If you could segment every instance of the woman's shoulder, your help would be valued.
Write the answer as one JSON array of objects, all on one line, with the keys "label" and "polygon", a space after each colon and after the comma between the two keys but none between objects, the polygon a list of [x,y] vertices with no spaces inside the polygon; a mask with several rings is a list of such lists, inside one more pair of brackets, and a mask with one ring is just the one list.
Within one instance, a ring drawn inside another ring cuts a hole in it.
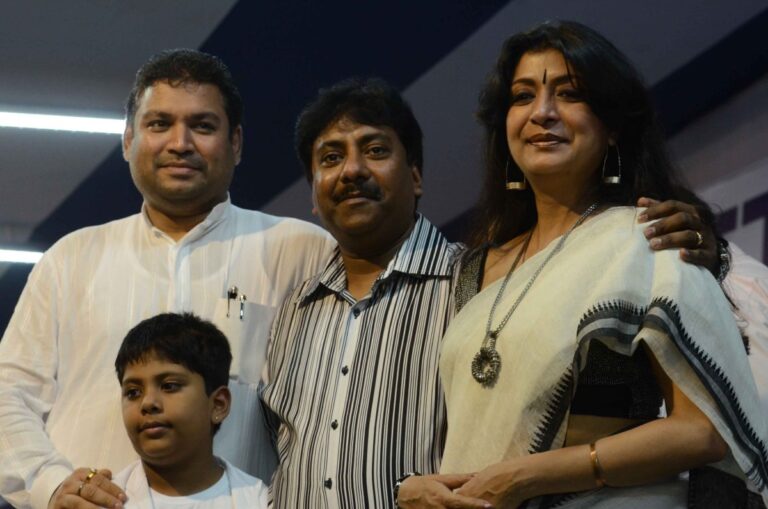
[{"label": "woman's shoulder", "polygon": [[637,220],[640,213],[643,209],[632,206],[609,206],[598,213],[593,220],[587,222],[586,224],[595,223],[610,222],[614,228],[625,228],[629,226],[632,227],[638,224]]},{"label": "woman's shoulder", "polygon": [[643,233],[648,224],[639,222],[639,215],[644,209],[631,206],[613,206],[602,211],[584,225],[584,235],[596,242],[599,241],[603,244],[613,244],[623,249],[627,249],[651,256],[653,252],[649,247],[648,241]]}]

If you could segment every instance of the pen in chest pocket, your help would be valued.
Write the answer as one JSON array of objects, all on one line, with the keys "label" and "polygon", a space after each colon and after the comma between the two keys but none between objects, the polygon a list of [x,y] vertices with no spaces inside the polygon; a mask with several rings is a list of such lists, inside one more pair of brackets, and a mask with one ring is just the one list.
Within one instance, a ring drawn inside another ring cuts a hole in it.
[{"label": "pen in chest pocket", "polygon": [[234,300],[238,300],[240,304],[239,316],[240,320],[244,319],[245,302],[248,300],[245,294],[239,292],[238,286],[231,286],[227,292],[227,313],[226,315],[229,319],[230,313],[230,301]]}]

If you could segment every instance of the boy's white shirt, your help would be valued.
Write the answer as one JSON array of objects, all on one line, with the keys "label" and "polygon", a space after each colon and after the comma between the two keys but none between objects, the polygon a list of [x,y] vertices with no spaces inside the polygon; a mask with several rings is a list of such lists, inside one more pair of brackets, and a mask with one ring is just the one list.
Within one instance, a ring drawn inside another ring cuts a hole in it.
[{"label": "boy's white shirt", "polygon": [[[205,500],[201,500],[196,503],[185,503],[185,507],[205,509],[233,508],[245,508],[266,509],[268,501],[268,491],[266,486],[260,479],[253,477],[238,469],[227,461],[218,459],[225,467],[225,472],[230,482],[232,501],[228,496]],[[117,474],[112,481],[125,492],[129,501],[123,506],[127,509],[162,509],[163,505],[158,500],[152,501],[146,476],[140,461],[136,461]],[[188,502],[193,502],[187,497],[177,497]],[[172,507],[179,507],[176,503]]]}]

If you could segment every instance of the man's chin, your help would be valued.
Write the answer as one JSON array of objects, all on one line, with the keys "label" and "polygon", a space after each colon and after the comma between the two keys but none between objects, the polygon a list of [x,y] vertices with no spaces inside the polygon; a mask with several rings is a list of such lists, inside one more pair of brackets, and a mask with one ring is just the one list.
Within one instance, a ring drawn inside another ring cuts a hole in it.
[{"label": "man's chin", "polygon": [[[210,188],[200,185],[172,185],[152,190],[152,196],[157,199],[155,201],[177,206],[191,205],[199,203],[216,202]],[[222,195],[226,198],[226,192]]]},{"label": "man's chin", "polygon": [[367,213],[350,214],[340,218],[338,216],[334,221],[329,221],[321,217],[324,227],[332,232],[337,232],[342,235],[355,237],[372,234],[381,229],[383,225],[381,220],[378,215]]},{"label": "man's chin", "polygon": [[158,193],[168,197],[181,198],[185,197],[190,198],[203,193],[203,191],[207,189],[206,183],[196,179],[183,180],[182,179],[170,181],[165,183],[157,189]]},{"label": "man's chin", "polygon": [[173,448],[169,446],[165,447],[160,447],[144,444],[137,452],[139,456],[144,462],[152,465],[163,466],[173,463],[174,459]]}]

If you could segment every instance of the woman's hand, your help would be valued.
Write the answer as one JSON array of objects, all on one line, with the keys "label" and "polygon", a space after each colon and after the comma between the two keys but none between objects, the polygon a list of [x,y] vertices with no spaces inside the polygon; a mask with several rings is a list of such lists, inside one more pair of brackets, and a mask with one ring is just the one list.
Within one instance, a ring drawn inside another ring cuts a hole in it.
[{"label": "woman's hand", "polygon": [[496,509],[515,509],[525,500],[533,496],[525,493],[526,477],[522,463],[525,459],[517,459],[494,464],[477,473],[455,493],[489,501]]},{"label": "woman's hand", "polygon": [[654,224],[647,227],[644,235],[649,239],[651,248],[655,250],[674,249],[680,249],[680,256],[684,261],[704,267],[717,276],[719,265],[719,260],[717,248],[717,241],[712,230],[702,222],[695,207],[686,203],[672,200],[661,202],[648,198],[639,198],[637,205],[648,209],[638,218],[640,223],[657,220]]},{"label": "woman's hand", "polygon": [[461,487],[472,478],[472,474],[454,474],[450,475],[437,475],[415,476],[409,477],[401,484],[396,502],[398,507],[404,509],[493,509],[493,505],[484,500],[454,493],[454,490]]}]

